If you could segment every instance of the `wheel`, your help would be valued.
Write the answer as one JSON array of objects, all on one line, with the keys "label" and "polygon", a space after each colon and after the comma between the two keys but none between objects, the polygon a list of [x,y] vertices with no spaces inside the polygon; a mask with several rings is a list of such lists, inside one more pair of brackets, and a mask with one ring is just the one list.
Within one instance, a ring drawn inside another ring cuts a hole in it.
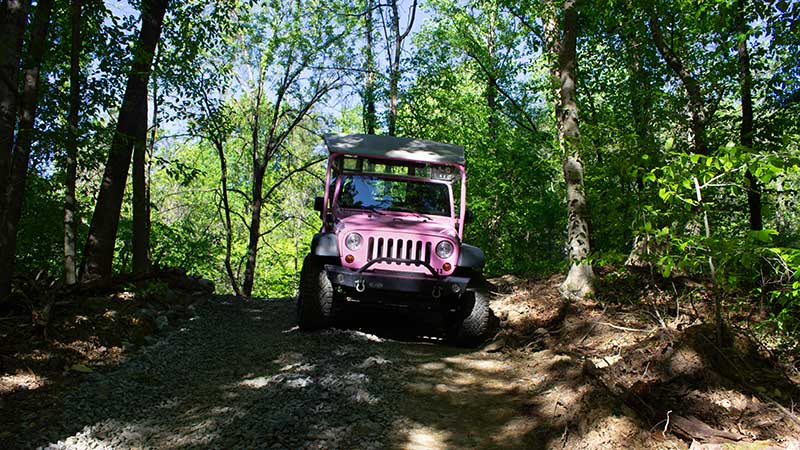
[{"label": "wheel", "polygon": [[457,313],[447,319],[447,336],[450,341],[457,345],[466,346],[476,346],[486,340],[489,336],[492,320],[492,314],[487,296],[481,292],[476,290],[467,290],[463,295],[461,299],[462,304]]},{"label": "wheel", "polygon": [[306,255],[301,272],[297,308],[297,317],[299,328],[303,330],[312,330],[326,327],[330,325],[333,314],[333,287],[320,260],[312,255]]}]

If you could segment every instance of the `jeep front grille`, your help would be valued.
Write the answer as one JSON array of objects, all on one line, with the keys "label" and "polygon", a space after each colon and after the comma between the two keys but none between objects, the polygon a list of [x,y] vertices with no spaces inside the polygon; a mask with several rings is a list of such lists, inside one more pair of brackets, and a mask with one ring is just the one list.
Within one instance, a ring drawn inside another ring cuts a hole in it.
[{"label": "jeep front grille", "polygon": [[[432,246],[431,242],[424,242],[420,240],[410,240],[387,238],[377,238],[371,237],[368,239],[367,256],[369,261],[379,258],[392,258],[423,262],[429,264],[431,260]],[[396,262],[390,264],[411,264],[411,261],[402,263]]]}]

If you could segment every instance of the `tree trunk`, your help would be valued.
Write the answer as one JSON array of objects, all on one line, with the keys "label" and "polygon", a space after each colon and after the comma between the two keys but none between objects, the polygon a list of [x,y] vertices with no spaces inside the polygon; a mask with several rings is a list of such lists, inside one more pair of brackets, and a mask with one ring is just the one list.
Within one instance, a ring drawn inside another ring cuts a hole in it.
[{"label": "tree trunk", "polygon": [[252,192],[251,222],[249,228],[249,234],[248,247],[244,277],[242,288],[242,294],[246,297],[250,297],[253,289],[258,247],[260,236],[260,230],[261,210],[263,202],[263,179],[265,171],[263,167],[255,167]]},{"label": "tree trunk", "polygon": [[[150,269],[152,269],[152,256],[150,246],[150,238],[152,229],[151,218],[151,198],[152,164],[158,130],[159,132],[159,107],[160,103],[159,100],[158,81],[156,77],[152,81],[153,101],[152,124],[150,128],[150,137],[146,152],[145,169],[146,182],[144,196],[145,194],[145,206],[146,210],[145,219],[145,224],[147,236],[148,258],[148,264]],[[160,52],[161,47],[157,46],[154,58],[153,68],[158,67],[161,53]]]},{"label": "tree trunk", "polygon": [[487,55],[493,69],[487,75],[486,99],[488,111],[488,121],[487,125],[489,133],[489,137],[495,154],[496,154],[496,148],[495,144],[497,139],[497,127],[498,123],[497,116],[497,79],[494,68],[496,66],[494,61],[495,55],[495,40],[496,12],[493,8],[489,16],[489,26],[487,38]]},{"label": "tree trunk", "polygon": [[65,172],[66,170],[64,213],[64,280],[66,285],[72,285],[77,282],[76,259],[77,214],[78,208],[76,196],[77,161],[79,136],[80,80],[80,67],[81,37],[80,32],[81,10],[81,0],[70,0],[71,20],[70,84],[69,99],[68,130],[68,139],[66,149]]},{"label": "tree trunk", "polygon": [[[257,259],[258,243],[260,235],[260,226],[263,185],[263,179],[270,153],[266,150],[262,163],[259,157],[260,147],[259,140],[260,124],[260,108],[264,70],[260,67],[259,72],[253,119],[251,124],[252,165],[251,212],[251,222],[248,228],[249,236],[248,247],[241,293],[245,297],[250,297],[254,283],[255,269]],[[274,113],[278,113],[279,103],[274,106]]]},{"label": "tree trunk", "polygon": [[691,124],[693,135],[693,143],[694,153],[708,155],[708,150],[705,133],[707,121],[705,103],[698,83],[677,55],[672,50],[665,41],[661,31],[659,22],[654,10],[650,10],[649,23],[652,38],[661,56],[666,60],[667,64],[679,78],[687,92],[689,99],[689,105]]},{"label": "tree trunk", "polygon": [[559,16],[557,8],[553,0],[546,0],[545,17],[542,19],[545,38],[545,47],[548,57],[548,64],[551,78],[550,83],[552,87],[551,94],[553,98],[554,111],[556,118],[556,123],[559,142],[562,140],[561,119],[561,96],[560,87],[561,81],[560,70],[558,60],[561,50],[561,35],[559,25]]},{"label": "tree trunk", "polygon": [[220,179],[222,190],[222,198],[224,213],[226,240],[226,250],[224,262],[226,271],[232,288],[237,296],[241,296],[238,284],[231,265],[232,241],[232,228],[231,213],[228,194],[227,179],[227,163],[223,145],[219,135],[215,140],[215,146],[219,156],[221,179]]},{"label": "tree trunk", "polygon": [[[647,65],[643,60],[642,43],[634,30],[619,34],[625,46],[628,62],[629,81],[628,86],[631,100],[630,107],[636,141],[636,145],[640,154],[649,156],[647,161],[653,165],[656,157],[656,145],[652,130],[653,113],[652,76],[646,69]],[[653,256],[658,254],[661,250],[657,242],[648,235],[636,235],[633,240],[633,244],[625,264],[626,266],[643,267],[650,264]],[[644,181],[642,173],[647,171],[650,167],[646,167],[636,175],[636,190],[637,200],[641,202],[644,188]]]},{"label": "tree trunk", "polygon": [[[0,13],[0,27],[3,31],[0,35],[0,197],[5,193],[10,174],[14,140],[14,132],[17,120],[18,104],[18,80],[20,68],[20,59],[28,14],[30,6],[30,0],[5,0]],[[2,216],[5,206],[0,199],[0,216]]]},{"label": "tree trunk", "polygon": [[25,68],[23,75],[23,89],[20,105],[20,118],[11,161],[10,175],[6,189],[2,194],[2,202],[5,206],[0,217],[0,299],[10,294],[11,279],[13,275],[16,252],[16,235],[23,202],[38,101],[38,94],[40,82],[40,68],[45,46],[53,2],[49,0],[39,0],[32,24]]},{"label": "tree trunk", "polygon": [[396,134],[397,107],[398,101],[398,87],[400,75],[400,54],[402,46],[402,40],[399,29],[399,14],[397,0],[390,0],[391,12],[391,24],[394,35],[394,50],[393,59],[391,62],[389,78],[389,102],[388,133],[391,137]]},{"label": "tree trunk", "polygon": [[389,105],[388,128],[388,134],[392,136],[396,135],[396,127],[398,106],[400,71],[401,54],[403,42],[408,35],[413,25],[418,0],[414,0],[411,9],[411,15],[405,31],[400,31],[398,0],[390,0],[389,5],[391,9],[391,25],[394,51],[389,51],[390,58],[389,65]]},{"label": "tree trunk", "polygon": [[150,268],[150,245],[148,220],[149,212],[146,189],[146,178],[145,165],[147,149],[147,101],[145,98],[144,107],[140,110],[139,125],[135,137],[133,153],[132,182],[133,199],[132,218],[133,225],[132,254],[133,273],[139,275],[147,273]]},{"label": "tree trunk", "polygon": [[[738,0],[735,24],[736,31],[739,36],[739,41],[737,47],[739,78],[741,94],[742,112],[742,119],[740,131],[740,144],[752,151],[753,145],[753,116],[752,93],[752,77],[750,67],[750,58],[747,45],[747,36],[746,7],[744,0]],[[745,172],[749,214],[750,230],[762,230],[761,190],[758,181],[749,169]]]},{"label": "tree trunk", "polygon": [[110,281],[115,241],[121,208],[135,137],[140,126],[139,121],[147,99],[147,85],[155,49],[160,37],[167,0],[145,0],[142,4],[142,25],[137,44],[134,50],[135,58],[129,75],[125,92],[98,197],[91,224],[84,254],[82,277],[84,281],[96,280],[102,283]]},{"label": "tree trunk", "polygon": [[366,41],[366,47],[365,51],[367,72],[365,81],[364,94],[365,112],[364,116],[365,128],[367,134],[375,134],[377,122],[375,99],[375,63],[373,34],[374,30],[373,13],[373,0],[367,0],[367,7],[365,15]]},{"label": "tree trunk", "polygon": [[567,244],[570,267],[567,277],[560,289],[569,297],[582,297],[594,292],[594,273],[587,259],[590,251],[589,228],[589,220],[584,189],[583,174],[583,166],[580,156],[580,138],[576,97],[576,43],[578,28],[578,17],[574,0],[566,0],[563,6],[563,33],[559,56],[559,69],[561,80],[561,108],[559,120],[561,124],[562,138],[560,142],[563,160],[563,171],[566,185],[568,218]]}]

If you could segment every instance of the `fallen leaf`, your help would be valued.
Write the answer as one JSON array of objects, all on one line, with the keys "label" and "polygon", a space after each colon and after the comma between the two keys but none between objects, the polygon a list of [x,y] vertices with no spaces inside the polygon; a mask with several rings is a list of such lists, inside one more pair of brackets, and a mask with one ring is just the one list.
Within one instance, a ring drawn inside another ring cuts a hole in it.
[{"label": "fallen leaf", "polygon": [[90,368],[83,364],[73,364],[75,365],[71,366],[69,370],[82,373],[89,373],[94,371]]}]

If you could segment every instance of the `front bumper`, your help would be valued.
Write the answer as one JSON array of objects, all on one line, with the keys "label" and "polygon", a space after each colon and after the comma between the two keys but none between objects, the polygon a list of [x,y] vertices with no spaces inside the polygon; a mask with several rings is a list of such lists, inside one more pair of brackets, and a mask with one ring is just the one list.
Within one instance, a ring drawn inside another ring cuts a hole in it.
[{"label": "front bumper", "polygon": [[424,275],[424,274],[382,270],[378,271],[358,271],[330,264],[325,266],[328,277],[333,284],[354,289],[358,293],[369,291],[384,291],[424,295],[436,298],[444,296],[459,295],[465,291],[470,279],[465,277],[450,276],[441,278]]}]

